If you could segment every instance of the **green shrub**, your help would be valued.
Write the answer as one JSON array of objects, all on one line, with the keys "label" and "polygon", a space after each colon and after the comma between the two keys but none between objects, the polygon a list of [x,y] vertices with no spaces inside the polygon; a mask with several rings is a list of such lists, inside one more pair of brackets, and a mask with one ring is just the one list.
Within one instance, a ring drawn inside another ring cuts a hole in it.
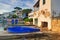
[{"label": "green shrub", "polygon": [[18,16],[14,14],[12,17],[13,18],[20,18]]},{"label": "green shrub", "polygon": [[25,22],[29,22],[29,18],[25,18],[24,20]]},{"label": "green shrub", "polygon": [[25,18],[24,21],[27,22],[33,22],[33,19]]},{"label": "green shrub", "polygon": [[32,17],[30,20],[29,18],[29,22],[33,22],[33,21]]}]

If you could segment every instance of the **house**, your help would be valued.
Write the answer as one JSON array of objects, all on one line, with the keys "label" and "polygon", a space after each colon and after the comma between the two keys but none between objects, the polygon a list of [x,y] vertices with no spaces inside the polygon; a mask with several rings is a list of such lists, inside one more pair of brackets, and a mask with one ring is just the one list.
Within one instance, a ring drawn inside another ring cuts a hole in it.
[{"label": "house", "polygon": [[22,18],[22,9],[20,10],[16,9],[15,12],[13,10],[14,14],[15,14],[20,18]]},{"label": "house", "polygon": [[32,12],[28,14],[28,18],[30,19],[31,17],[33,20],[33,13],[35,12]]},{"label": "house", "polygon": [[52,28],[52,16],[54,13],[55,11],[57,14],[53,16],[58,16],[59,14],[57,13],[60,13],[60,8],[59,10],[60,7],[59,2],[60,4],[60,0],[38,0],[34,6],[32,7],[34,7],[33,20],[33,25],[35,25],[43,29],[51,30]]},{"label": "house", "polygon": [[18,14],[16,15],[20,17],[18,18],[22,18],[22,11],[15,12]]}]

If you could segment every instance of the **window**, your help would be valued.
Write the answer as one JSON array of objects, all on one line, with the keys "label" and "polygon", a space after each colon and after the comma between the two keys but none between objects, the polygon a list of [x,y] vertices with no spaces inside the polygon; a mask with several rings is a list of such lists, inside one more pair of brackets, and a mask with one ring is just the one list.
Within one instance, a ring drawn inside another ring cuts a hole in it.
[{"label": "window", "polygon": [[36,17],[35,22],[36,26],[38,23],[38,19]]},{"label": "window", "polygon": [[43,6],[45,4],[45,0],[43,0]]}]

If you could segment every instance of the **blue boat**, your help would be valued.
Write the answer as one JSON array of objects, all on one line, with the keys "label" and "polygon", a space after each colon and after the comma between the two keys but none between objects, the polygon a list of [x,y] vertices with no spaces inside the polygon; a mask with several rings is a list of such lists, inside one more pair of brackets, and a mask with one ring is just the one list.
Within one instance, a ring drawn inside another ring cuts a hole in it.
[{"label": "blue boat", "polygon": [[7,32],[12,33],[28,33],[35,32],[39,32],[40,30],[40,29],[28,27],[18,26],[11,26],[7,28]]}]

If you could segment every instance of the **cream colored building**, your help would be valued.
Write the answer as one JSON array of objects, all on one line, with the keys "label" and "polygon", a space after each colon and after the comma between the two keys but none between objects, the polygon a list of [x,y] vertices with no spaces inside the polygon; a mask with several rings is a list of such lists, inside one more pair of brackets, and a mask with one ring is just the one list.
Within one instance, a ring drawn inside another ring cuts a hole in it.
[{"label": "cream colored building", "polygon": [[31,17],[33,20],[33,16],[34,12],[32,12],[28,14],[28,18],[30,19]]},{"label": "cream colored building", "polygon": [[[33,19],[33,25],[35,25],[39,27],[46,28],[49,30],[52,28],[52,21],[51,23],[52,19],[53,11],[56,11],[54,12],[59,13],[60,9],[59,10],[60,4],[59,6],[60,0],[38,0],[36,4],[34,6]],[[57,13],[56,15],[58,15]],[[58,11],[57,12],[57,10],[58,10]]]}]

